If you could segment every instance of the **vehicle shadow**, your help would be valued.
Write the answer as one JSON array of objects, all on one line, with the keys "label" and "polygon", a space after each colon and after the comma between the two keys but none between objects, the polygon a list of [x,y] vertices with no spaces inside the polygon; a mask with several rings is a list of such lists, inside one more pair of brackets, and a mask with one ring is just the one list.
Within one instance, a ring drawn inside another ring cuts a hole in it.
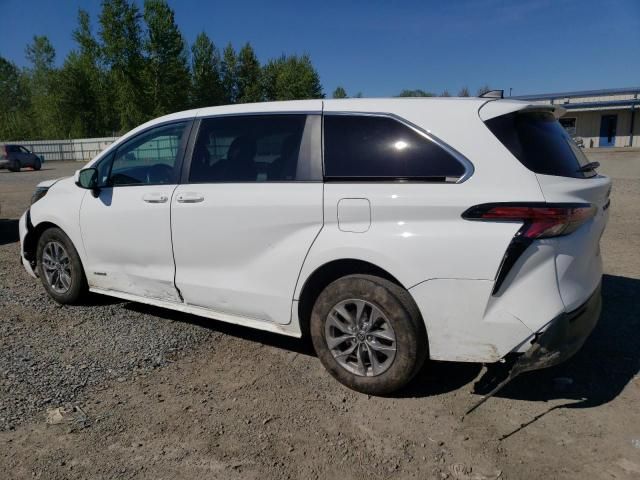
[{"label": "vehicle shadow", "polygon": [[459,389],[476,379],[482,369],[482,365],[477,363],[427,361],[421,370],[407,386],[399,391],[391,395],[393,398],[418,398],[438,395]]},{"label": "vehicle shadow", "polygon": [[523,374],[505,387],[497,396],[514,399],[545,402],[551,400],[564,399],[572,401],[559,407],[564,408],[591,408],[607,403],[616,398],[640,370],[640,280],[621,276],[604,275],[602,284],[603,308],[599,322],[581,350],[572,358],[563,364],[546,369]]},{"label": "vehicle shadow", "polygon": [[[295,338],[223,322],[194,315],[132,302],[125,305],[124,308],[140,313],[146,313],[170,320],[187,323],[218,332],[253,342],[291,351],[308,356],[317,357],[309,338]],[[430,361],[425,363],[425,365],[408,386],[391,396],[400,398],[423,397],[441,394],[458,389],[474,380],[482,368],[480,364],[443,362]]]},{"label": "vehicle shadow", "polygon": [[102,306],[122,304],[126,304],[128,300],[125,300],[115,297],[90,292],[83,299],[80,303],[84,306],[95,306],[97,307]]},{"label": "vehicle shadow", "polygon": [[239,325],[232,324],[191,314],[166,309],[158,307],[131,302],[125,305],[124,308],[140,313],[144,313],[156,316],[162,318],[179,322],[187,323],[221,333],[253,342],[260,343],[277,348],[293,351],[300,354],[311,356],[316,356],[310,341],[255,329]]},{"label": "vehicle shadow", "polygon": [[0,219],[0,245],[4,245],[17,242],[19,241],[19,236],[18,225],[19,221],[16,219]]},{"label": "vehicle shadow", "polygon": [[[572,401],[552,408],[589,408],[598,406],[615,399],[640,370],[640,301],[640,280],[620,276],[604,275],[602,288],[603,298],[603,308],[600,321],[582,349],[571,359],[563,364],[548,369],[525,373],[508,384],[495,396],[512,399],[544,402],[560,399]],[[136,303],[128,303],[123,307],[133,311],[146,313],[170,320],[192,324],[228,335],[310,356],[315,356],[310,340],[293,338],[188,314]],[[396,398],[418,398],[443,394],[470,385],[478,376],[482,368],[482,364],[428,361],[409,385],[392,395]],[[536,420],[551,410],[531,420]],[[480,389],[475,393],[485,393]]]}]

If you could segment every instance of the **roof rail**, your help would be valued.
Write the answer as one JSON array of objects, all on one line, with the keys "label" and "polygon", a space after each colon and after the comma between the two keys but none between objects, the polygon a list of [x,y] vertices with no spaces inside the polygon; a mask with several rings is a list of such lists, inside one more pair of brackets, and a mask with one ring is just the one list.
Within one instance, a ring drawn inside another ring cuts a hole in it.
[{"label": "roof rail", "polygon": [[504,97],[504,90],[500,89],[495,89],[497,90],[490,90],[480,95],[479,94],[479,98],[496,98],[503,99]]}]

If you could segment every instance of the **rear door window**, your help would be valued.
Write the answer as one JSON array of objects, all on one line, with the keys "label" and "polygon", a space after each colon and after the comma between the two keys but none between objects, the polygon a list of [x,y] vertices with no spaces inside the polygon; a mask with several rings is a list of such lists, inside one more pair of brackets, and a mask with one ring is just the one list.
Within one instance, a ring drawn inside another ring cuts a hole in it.
[{"label": "rear door window", "polygon": [[299,165],[305,154],[300,152],[307,116],[302,114],[223,116],[203,119],[201,124],[193,151],[189,175],[189,183],[248,182],[277,182],[302,180]]},{"label": "rear door window", "polygon": [[513,113],[490,119],[485,122],[487,126],[500,141],[525,167],[534,172],[540,174],[579,178],[591,177],[597,174],[593,169],[582,173],[579,169],[590,162],[567,132],[551,113],[545,112],[527,112],[525,113]]},{"label": "rear door window", "polygon": [[432,181],[445,181],[462,177],[466,171],[464,165],[438,144],[399,121],[389,117],[360,115],[326,114],[324,118],[324,147],[325,177],[329,180],[396,180],[400,179]]}]

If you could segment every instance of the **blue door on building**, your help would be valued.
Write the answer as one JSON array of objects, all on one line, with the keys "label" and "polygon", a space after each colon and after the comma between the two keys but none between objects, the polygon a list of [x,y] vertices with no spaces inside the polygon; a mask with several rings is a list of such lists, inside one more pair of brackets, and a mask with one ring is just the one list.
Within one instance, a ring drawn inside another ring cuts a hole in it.
[{"label": "blue door on building", "polygon": [[611,147],[615,145],[615,141],[617,121],[617,115],[603,115],[601,118],[600,134],[599,145],[601,147]]}]

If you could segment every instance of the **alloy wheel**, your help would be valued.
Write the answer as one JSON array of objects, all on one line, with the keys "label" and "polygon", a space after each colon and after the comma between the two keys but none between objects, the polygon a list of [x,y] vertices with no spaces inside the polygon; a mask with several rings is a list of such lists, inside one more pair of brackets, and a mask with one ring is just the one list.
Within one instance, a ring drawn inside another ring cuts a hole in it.
[{"label": "alloy wheel", "polygon": [[67,292],[71,287],[72,279],[72,275],[69,255],[65,248],[60,242],[54,241],[50,241],[44,247],[42,253],[42,269],[48,284],[56,293],[63,294]]},{"label": "alloy wheel", "polygon": [[343,368],[352,373],[361,376],[377,376],[389,369],[393,362],[396,354],[396,337],[392,326],[386,315],[380,309],[370,302],[360,299],[349,299],[340,302],[331,309],[325,323],[325,339],[328,347],[333,357]]}]

